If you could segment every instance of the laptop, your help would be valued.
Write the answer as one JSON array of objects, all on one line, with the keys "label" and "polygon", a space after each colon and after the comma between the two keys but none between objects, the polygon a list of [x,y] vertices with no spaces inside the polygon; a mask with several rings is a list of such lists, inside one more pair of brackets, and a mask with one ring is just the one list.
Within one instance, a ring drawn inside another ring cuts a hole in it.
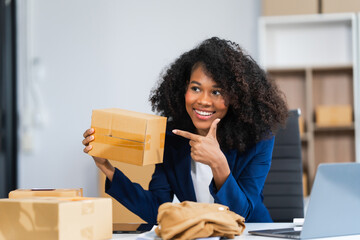
[{"label": "laptop", "polygon": [[293,228],[260,230],[249,231],[250,234],[264,236],[277,237],[295,239],[304,239],[330,237],[349,235],[356,235],[360,234],[360,163],[333,163],[329,164],[320,164],[317,171],[310,198],[307,210],[302,228],[297,227]]}]

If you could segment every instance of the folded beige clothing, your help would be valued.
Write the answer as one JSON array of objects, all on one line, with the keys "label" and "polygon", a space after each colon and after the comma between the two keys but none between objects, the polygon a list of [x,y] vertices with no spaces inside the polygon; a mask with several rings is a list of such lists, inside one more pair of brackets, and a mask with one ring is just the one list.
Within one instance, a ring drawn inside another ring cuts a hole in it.
[{"label": "folded beige clothing", "polygon": [[234,239],[234,235],[241,235],[245,228],[245,219],[241,216],[229,210],[228,207],[220,204],[198,203],[189,201],[185,201],[181,203],[164,203],[159,207],[157,220],[159,225],[155,230],[156,234],[164,240],[171,239],[177,239],[181,240],[190,239],[219,236]]}]

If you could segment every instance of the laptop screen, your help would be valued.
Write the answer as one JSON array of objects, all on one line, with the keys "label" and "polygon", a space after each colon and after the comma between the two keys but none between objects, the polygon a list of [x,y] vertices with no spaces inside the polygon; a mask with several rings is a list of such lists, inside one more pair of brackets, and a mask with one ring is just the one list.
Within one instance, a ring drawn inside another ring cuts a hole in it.
[{"label": "laptop screen", "polygon": [[356,235],[360,234],[360,223],[359,219],[360,213],[360,163],[335,163],[331,164],[320,164],[317,171],[310,198],[301,234],[299,230],[293,228],[281,229],[273,229],[252,231],[248,233],[265,236],[292,238],[299,238],[299,233],[301,239],[305,239],[351,235]]},{"label": "laptop screen", "polygon": [[331,164],[320,164],[318,168],[313,186],[307,211],[305,217],[301,238],[327,237],[347,235],[360,234],[360,223],[359,219],[360,213],[360,163],[335,163]]}]

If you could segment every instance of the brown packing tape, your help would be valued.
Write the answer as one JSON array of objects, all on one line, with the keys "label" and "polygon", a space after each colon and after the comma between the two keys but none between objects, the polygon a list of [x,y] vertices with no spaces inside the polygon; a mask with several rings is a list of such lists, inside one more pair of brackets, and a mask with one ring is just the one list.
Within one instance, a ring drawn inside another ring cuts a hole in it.
[{"label": "brown packing tape", "polygon": [[107,144],[120,147],[133,149],[138,150],[149,150],[150,148],[150,136],[147,136],[148,140],[147,142],[136,142],[132,140],[123,139],[119,138],[102,135],[99,135],[95,133],[94,135],[95,139],[96,142],[100,143]]},{"label": "brown packing tape", "polygon": [[[108,129],[94,127],[95,131],[94,135],[97,142],[102,143],[109,144],[122,147],[131,148],[139,150],[144,150],[143,145],[145,142],[145,150],[150,150],[150,144],[151,136],[146,134],[145,141],[143,135],[137,134],[127,133],[122,131],[118,131],[112,130],[112,136],[110,136]],[[164,147],[165,137],[165,133],[160,133],[160,141],[159,146],[162,150]],[[141,142],[137,140],[142,139]]]},{"label": "brown packing tape", "polygon": [[106,128],[96,127],[92,126],[93,129],[94,127],[95,133],[95,134],[107,136],[129,140],[137,142],[144,142],[145,138],[143,137],[146,135],[142,134],[136,134],[128,132],[110,129]]}]

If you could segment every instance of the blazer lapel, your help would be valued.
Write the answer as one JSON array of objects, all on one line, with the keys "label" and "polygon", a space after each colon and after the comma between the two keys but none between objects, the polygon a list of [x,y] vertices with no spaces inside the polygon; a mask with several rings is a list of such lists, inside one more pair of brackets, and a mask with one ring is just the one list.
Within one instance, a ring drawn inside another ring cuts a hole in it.
[{"label": "blazer lapel", "polygon": [[179,185],[179,192],[182,194],[177,194],[180,201],[195,201],[196,203],[196,197],[193,182],[191,176],[191,163],[190,148],[189,144],[186,144],[183,148],[179,148],[178,151],[177,157],[178,155],[178,157],[175,162],[175,173],[177,182]]}]

